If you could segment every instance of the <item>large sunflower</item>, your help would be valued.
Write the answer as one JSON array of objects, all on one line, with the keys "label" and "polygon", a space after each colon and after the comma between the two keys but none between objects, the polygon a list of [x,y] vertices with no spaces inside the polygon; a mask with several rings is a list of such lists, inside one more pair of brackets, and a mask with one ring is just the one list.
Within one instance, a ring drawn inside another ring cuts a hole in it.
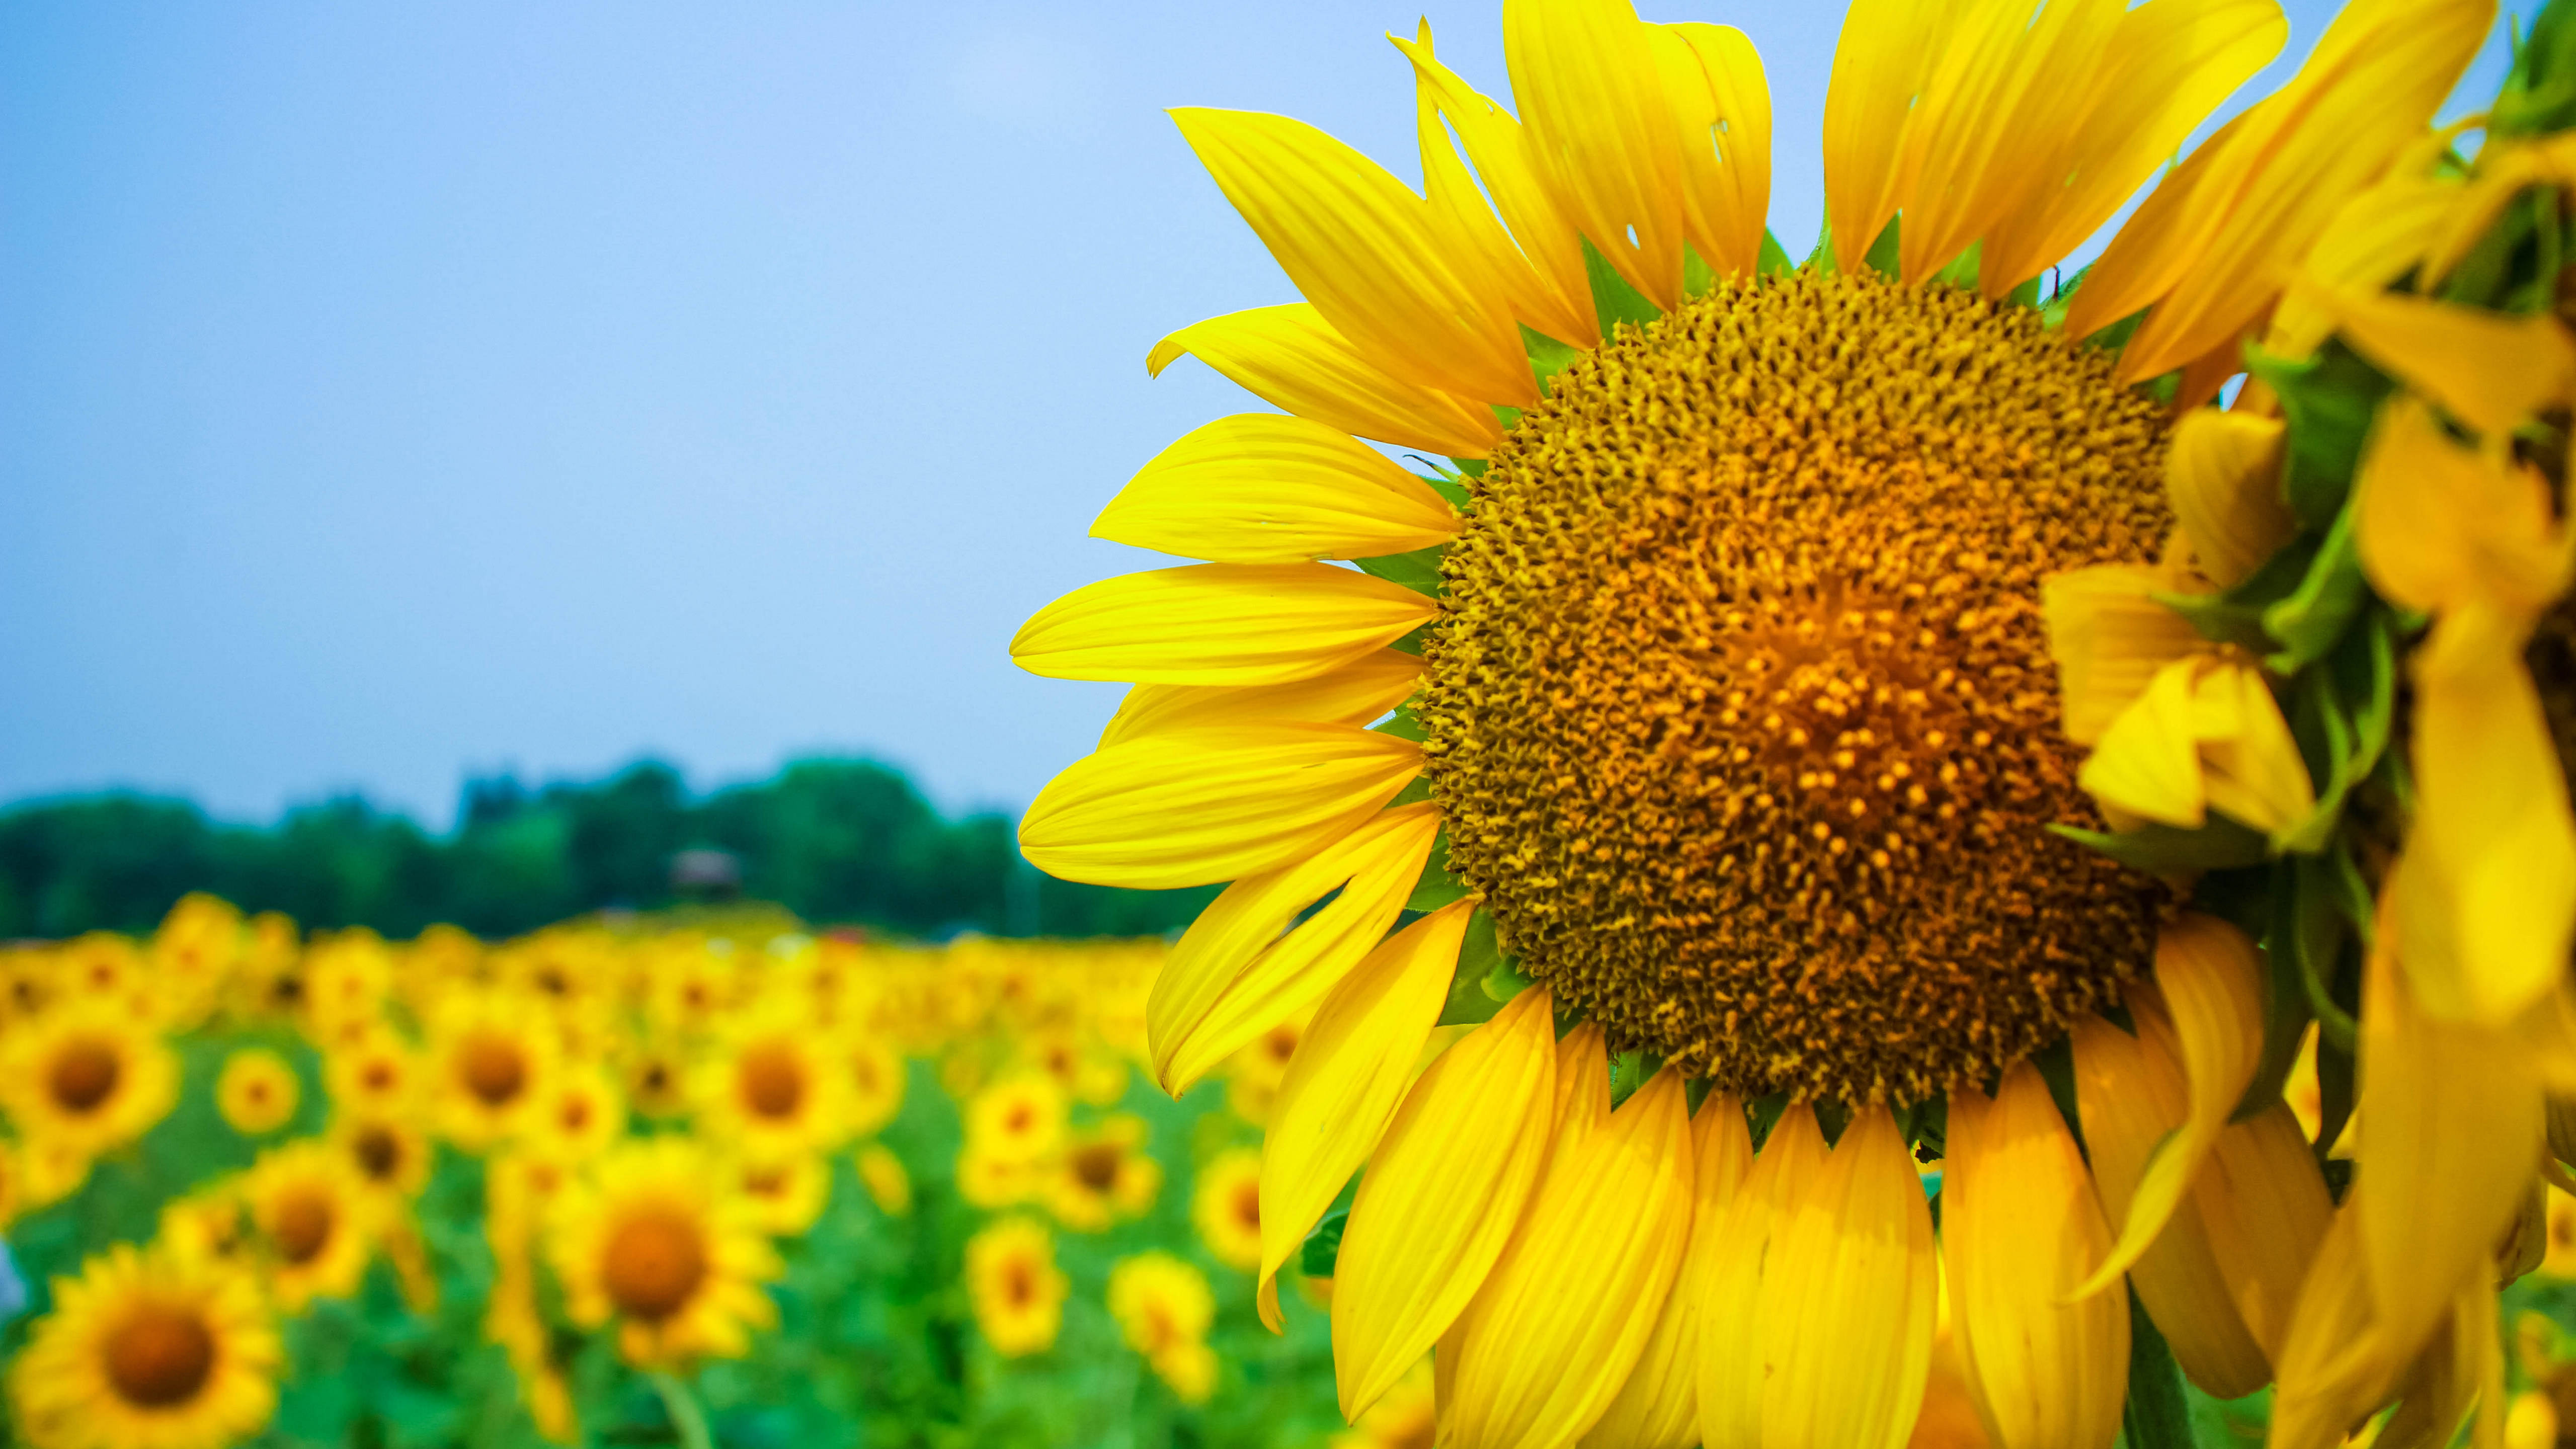
[{"label": "large sunflower", "polygon": [[10,1371],[9,1386],[18,1424],[39,1449],[222,1449],[259,1431],[274,1413],[282,1346],[254,1279],[236,1263],[120,1244],[86,1263],[80,1277],[55,1280],[53,1310],[40,1320]]},{"label": "large sunflower", "polygon": [[550,1255],[573,1321],[591,1328],[616,1320],[620,1353],[631,1364],[653,1368],[684,1367],[702,1356],[740,1357],[749,1351],[751,1330],[775,1325],[777,1308],[761,1286],[783,1271],[776,1253],[756,1225],[756,1214],[714,1159],[686,1138],[664,1137],[625,1144],[602,1158],[590,1181],[570,1187],[554,1213]]},{"label": "large sunflower", "polygon": [[13,1025],[0,1051],[0,1099],[21,1136],[33,1149],[85,1159],[130,1143],[161,1120],[177,1102],[180,1072],[177,1056],[154,1028],[110,998],[68,996],[41,1013]]},{"label": "large sunflower", "polygon": [[[1064,877],[1143,888],[1233,882],[1176,946],[1149,1000],[1152,1068],[1177,1093],[1280,1023],[1312,1012],[1272,1111],[1260,1193],[1263,1289],[1364,1161],[1331,1298],[1343,1409],[1355,1417],[1438,1344],[1444,1439],[1457,1444],[1901,1444],[1924,1397],[1942,1282],[1977,1412],[1998,1445],[2107,1444],[2119,1426],[2132,1342],[2125,1278],[2189,1375],[2226,1395],[2267,1380],[2329,1199],[2286,1107],[2233,1119],[2267,1053],[2264,966],[2250,937],[2096,847],[2140,821],[2082,778],[2093,720],[2060,703],[2052,576],[2157,560],[2176,521],[2165,483],[2174,412],[2211,399],[2339,212],[2410,149],[2491,24],[2486,0],[2363,0],[2335,21],[2295,79],[2200,146],[2075,283],[2041,286],[2286,38],[2271,0],[1854,5],[1825,109],[1826,239],[1798,266],[1767,235],[1770,108],[1751,43],[1724,26],[1641,24],[1624,0],[1506,0],[1503,31],[1517,118],[1442,66],[1425,31],[1397,42],[1416,77],[1423,193],[1314,129],[1273,115],[1181,110],[1183,135],[1307,300],[1199,322],[1156,345],[1149,369],[1191,353],[1285,412],[1220,419],[1155,457],[1101,515],[1095,535],[1207,561],[1096,583],[1040,611],[1012,647],[1036,673],[1135,684],[1094,753],[1042,791],[1021,828],[1030,859]],[[2226,658],[2186,680],[2217,759],[2206,800],[2260,830],[2289,808],[2274,695]],[[1435,1024],[1485,1022],[1413,1080]],[[1944,1158],[1937,1239],[1915,1157]],[[1360,439],[1452,460],[1415,473]]]}]

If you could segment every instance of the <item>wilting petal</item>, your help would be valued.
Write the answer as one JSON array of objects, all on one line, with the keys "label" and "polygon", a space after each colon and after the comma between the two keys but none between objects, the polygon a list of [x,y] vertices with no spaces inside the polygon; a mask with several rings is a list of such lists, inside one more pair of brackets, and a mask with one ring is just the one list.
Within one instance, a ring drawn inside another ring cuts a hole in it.
[{"label": "wilting petal", "polygon": [[2049,73],[2041,85],[2066,92],[2081,102],[2081,120],[2050,134],[2009,127],[2017,143],[2040,149],[2029,168],[2038,186],[1985,229],[1979,288],[1996,299],[2070,253],[2116,212],[2226,96],[2277,55],[2287,37],[2287,24],[2274,0],[2158,0],[2124,9],[2087,77]]},{"label": "wilting petal", "polygon": [[1342,836],[1394,796],[1420,771],[1420,747],[1388,735],[1340,726],[1283,724],[1172,730],[1113,745],[1075,762],[1042,789],[1021,823],[1019,842],[1031,863],[1059,878],[1145,889],[1169,888],[1251,876],[1278,868]]},{"label": "wilting petal", "polygon": [[[2388,1362],[2408,1360],[2433,1330],[2453,1295],[2471,1274],[2491,1272],[2491,1258],[2539,1165],[2545,1133],[2541,1084],[2531,1062],[2504,1031],[2437,1019],[2420,1005],[2395,953],[2404,931],[2398,918],[2401,879],[2382,887],[2380,918],[2365,972],[2357,1113],[2364,1126],[2351,1201],[2359,1209],[2361,1242],[2375,1313],[2374,1334]],[[2416,867],[2411,857],[2391,867],[2400,879]]]},{"label": "wilting petal", "polygon": [[2455,1294],[2448,1317],[2399,1378],[2393,1393],[2400,1401],[2372,1442],[2375,1449],[2449,1449],[2473,1406],[2482,1401],[2493,1412],[2490,1426],[2482,1414],[2481,1432],[2473,1442],[2481,1449],[2498,1449],[2493,1431],[2500,1431],[2503,1394],[2499,1312],[2492,1285],[2481,1275],[2473,1278]]},{"label": "wilting petal", "polygon": [[1180,107],[1171,113],[1194,152],[1302,294],[1332,326],[1389,371],[1423,386],[1494,404],[1525,406],[1539,397],[1513,320],[1473,287],[1443,252],[1428,204],[1377,164],[1313,126],[1273,114]]},{"label": "wilting petal", "polygon": [[2413,398],[2400,398],[2383,408],[2356,478],[2356,506],[2360,560],[2371,582],[2395,603],[2430,611],[2487,598],[2535,615],[2567,588],[2568,537],[2553,515],[2548,484],[2532,469],[2462,447],[2445,436],[2427,408]]},{"label": "wilting petal", "polygon": [[[2265,351],[2282,358],[2305,359],[2336,329],[2335,316],[2324,303],[2341,291],[2377,292],[2421,265],[2449,222],[2470,204],[2471,189],[2458,176],[2440,174],[2412,155],[2393,165],[2390,174],[2346,203],[2309,256],[2301,273],[2311,285],[2293,285],[2284,295],[2264,336]],[[2481,157],[2482,176],[2492,153]],[[2436,133],[2445,150],[2451,138]],[[2435,269],[2425,266],[2428,281]]]},{"label": "wilting petal", "polygon": [[2493,0],[2355,0],[2334,19],[2293,81],[2225,127],[2150,196],[2114,239],[2076,293],[2066,326],[2070,335],[2085,336],[2152,303],[2156,309],[2126,347],[2119,367],[2123,381],[2153,377],[2201,356],[2251,325],[2277,297],[2289,276],[2349,198],[2378,177],[2418,137],[2488,33]]},{"label": "wilting petal", "polygon": [[1419,683],[1424,663],[1420,656],[1386,648],[1327,673],[1283,684],[1246,686],[1138,685],[1131,689],[1100,738],[1101,748],[1150,735],[1184,729],[1289,723],[1366,726],[1382,718],[1413,693]]},{"label": "wilting petal", "polygon": [[1756,1449],[1827,1443],[1889,1449],[1904,1443],[1924,1396],[1938,1296],[1936,1251],[1920,1177],[1885,1108],[1865,1109],[1828,1154],[1810,1112],[1800,1105],[1781,1118],[1727,1219],[1703,1304],[1700,1353],[1701,1430],[1710,1449]]},{"label": "wilting petal", "polygon": [[1205,424],[1155,456],[1111,502],[1094,523],[1091,536],[1184,556],[1241,564],[1278,564],[1409,552],[1447,542],[1461,522],[1449,504],[1424,481],[1341,430],[1310,420],[1266,414],[1241,414]]},{"label": "wilting petal", "polygon": [[2079,771],[2079,784],[2115,818],[2141,818],[2184,828],[2199,827],[2211,806],[2265,833],[2278,833],[2305,818],[2314,808],[2313,788],[2295,742],[2259,669],[2239,659],[2208,652],[2177,660],[2158,671],[2145,693],[2103,731],[2094,753]]},{"label": "wilting petal", "polygon": [[1503,25],[1506,61],[1531,152],[1560,209],[1624,278],[1652,303],[1668,311],[1681,301],[1684,239],[1677,129],[1646,38],[1628,0],[1506,0]]},{"label": "wilting petal", "polygon": [[2070,1301],[2073,1292],[2112,1242],[2084,1162],[2037,1070],[2025,1062],[2008,1069],[1994,1101],[1972,1086],[1949,1094],[1943,1224],[1943,1256],[1964,1358],[1999,1449],[2102,1449],[2118,1432],[2126,1390],[2129,1326],[2125,1294],[2099,1294]]},{"label": "wilting petal", "polygon": [[[2142,1032],[2136,1037],[2090,1015],[2077,1023],[2072,1032],[2078,1102],[2096,1190],[2110,1220],[2128,1220],[2137,1184],[2157,1143],[2184,1123],[2189,1109],[2181,1064],[2162,1039]],[[2256,1390],[2271,1377],[2267,1358],[2245,1323],[2208,1239],[2195,1189],[2130,1269],[2130,1280],[2191,1382],[2217,1397],[2235,1398]]]},{"label": "wilting petal", "polygon": [[1521,992],[1493,1019],[1439,1057],[1405,1096],[1361,1183],[1339,1252],[1332,1306],[1332,1342],[1340,1404],[1345,1420],[1354,1420],[1423,1357],[1477,1292],[1512,1235],[1549,1151],[1558,1058],[1549,993],[1535,986]]},{"label": "wilting petal", "polygon": [[2295,534],[2296,524],[2283,496],[2279,469],[2285,425],[2281,419],[2239,410],[2196,408],[2183,415],[2174,428],[2165,468],[2167,492],[2199,568],[2212,582],[2224,587],[2241,582]]},{"label": "wilting petal", "polygon": [[2507,432],[2547,404],[2565,397],[2576,376],[2576,344],[2553,314],[2517,316],[2375,289],[2333,291],[2316,299],[2354,349],[2482,433]]},{"label": "wilting petal", "polygon": [[2276,1105],[2223,1131],[2195,1184],[2192,1200],[2205,1228],[2211,1253],[2247,1327],[2268,1358],[2277,1361],[2289,1334],[2290,1318],[2310,1262],[2327,1229],[2334,1208],[2312,1151],[2288,1105]]},{"label": "wilting petal", "polygon": [[[1263,1032],[1320,998],[1347,967],[1380,942],[1418,880],[1439,828],[1438,808],[1424,802],[1382,812],[1328,848],[1272,877],[1240,880],[1201,914],[1157,974],[1147,1005],[1150,1051],[1157,1082],[1176,1097]],[[1310,906],[1315,910],[1283,935],[1276,934]]]},{"label": "wilting petal", "polygon": [[1382,943],[1331,989],[1305,1029],[1278,1089],[1263,1146],[1260,1213],[1263,1244],[1259,1306],[1266,1325],[1280,1330],[1275,1275],[1380,1140],[1402,1097],[1443,1004],[1469,917],[1481,899],[1471,896],[1432,912]]},{"label": "wilting petal", "polygon": [[1051,603],[1025,623],[1010,645],[1015,662],[1034,673],[1053,678],[1203,685],[1250,685],[1288,682],[1321,674],[1385,647],[1438,614],[1437,602],[1400,584],[1320,562],[1270,565],[1202,564],[1123,575],[1088,585]]},{"label": "wilting petal", "polygon": [[2169,571],[2150,565],[2110,564],[2050,574],[2042,583],[2042,601],[2051,652],[2059,668],[2065,733],[2077,743],[2092,744],[2145,693],[2159,671],[2175,661],[2206,650],[2207,641],[2187,620],[2152,595],[2176,590],[2178,581]]},{"label": "wilting petal", "polygon": [[1909,119],[1957,27],[1953,10],[1913,0],[1855,0],[1846,12],[1830,74],[1823,123],[1823,162],[1832,253],[1842,271],[1854,272],[1899,206],[1899,160]]},{"label": "wilting petal", "polygon": [[[1461,1449],[1533,1449],[1571,1443],[1601,1415],[1635,1367],[1682,1265],[1693,1209],[1691,1136],[1680,1073],[1666,1069],[1570,1147],[1561,1142],[1510,1243],[1441,1346],[1456,1357],[1443,1406],[1447,1442]],[[1583,1069],[1607,1090],[1606,1058],[1595,1053]]]},{"label": "wilting petal", "polygon": [[1730,26],[1681,23],[1644,26],[1679,134],[1685,236],[1714,272],[1750,275],[1758,265],[1766,226],[1769,194],[1771,114],[1765,76],[1757,50],[1742,32]]},{"label": "wilting petal", "polygon": [[1695,1177],[1690,1237],[1681,1272],[1628,1381],[1583,1440],[1578,1449],[1690,1449],[1700,1443],[1697,1397],[1700,1321],[1726,1217],[1750,1167],[1753,1154],[1741,1101],[1729,1093],[1712,1091],[1692,1120],[1692,1153]]},{"label": "wilting petal", "polygon": [[1310,303],[1295,303],[1236,312],[1193,324],[1160,340],[1148,355],[1148,375],[1157,375],[1180,355],[1192,355],[1262,399],[1293,413],[1359,436],[1457,458],[1481,458],[1501,439],[1501,424],[1487,406],[1401,378],[1378,364],[1332,327]]}]

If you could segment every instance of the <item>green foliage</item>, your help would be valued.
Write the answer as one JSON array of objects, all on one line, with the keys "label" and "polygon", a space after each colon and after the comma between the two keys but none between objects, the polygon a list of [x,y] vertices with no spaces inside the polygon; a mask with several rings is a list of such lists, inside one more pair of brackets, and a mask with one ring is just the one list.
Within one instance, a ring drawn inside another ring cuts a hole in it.
[{"label": "green foliage", "polygon": [[685,847],[721,848],[740,860],[744,894],[782,904],[809,921],[859,924],[908,935],[940,935],[969,928],[996,935],[1149,935],[1175,929],[1192,919],[1214,889],[1143,893],[1044,878],[1018,856],[1010,819],[990,812],[945,818],[899,770],[873,761],[821,758],[793,762],[773,779],[694,797],[672,767],[646,760],[598,782],[554,782],[533,790],[508,775],[468,781],[456,830],[443,837],[352,796],[297,809],[266,829],[215,822],[188,802],[122,793],[32,802],[0,812],[0,937],[65,937],[92,930],[148,931],[188,891],[218,893],[251,911],[278,910],[316,928],[366,927],[405,938],[441,921],[490,936],[519,933],[602,908],[650,910],[674,903],[670,859]]}]

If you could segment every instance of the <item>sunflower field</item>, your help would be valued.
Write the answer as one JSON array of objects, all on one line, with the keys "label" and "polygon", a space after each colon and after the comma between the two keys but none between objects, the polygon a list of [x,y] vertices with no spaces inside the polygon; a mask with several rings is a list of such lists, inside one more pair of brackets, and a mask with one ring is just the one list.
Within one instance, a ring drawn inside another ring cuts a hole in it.
[{"label": "sunflower field", "polygon": [[1297,1036],[1276,1030],[1178,1102],[1139,1072],[1145,1001],[1164,943],[965,940],[928,948],[809,933],[785,914],[744,909],[683,919],[573,924],[494,944],[442,927],[400,944],[360,930],[304,939],[290,921],[194,896],[146,940],[110,934],[0,948],[0,1202],[20,1300],[5,1333],[10,1441],[72,1449],[194,1449],[225,1445],[1268,1445],[1429,1443],[1430,1384],[1421,1372],[1350,1430],[1335,1410],[1323,1281],[1286,1284],[1287,1333],[1274,1337],[1255,1316],[1260,1128]]}]

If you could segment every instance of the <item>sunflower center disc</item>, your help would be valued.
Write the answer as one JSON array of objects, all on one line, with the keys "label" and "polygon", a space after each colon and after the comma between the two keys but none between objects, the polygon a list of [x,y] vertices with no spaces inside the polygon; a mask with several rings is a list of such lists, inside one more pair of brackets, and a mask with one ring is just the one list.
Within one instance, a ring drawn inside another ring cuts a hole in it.
[{"label": "sunflower center disc", "polygon": [[696,1226],[673,1215],[657,1212],[635,1216],[619,1226],[609,1240],[603,1272],[604,1286],[622,1313],[652,1322],[668,1317],[684,1305],[707,1275],[706,1248]]},{"label": "sunflower center disc", "polygon": [[113,1094],[121,1077],[121,1061],[114,1049],[100,1043],[83,1041],[70,1044],[57,1056],[50,1074],[50,1085],[55,1099],[68,1110],[84,1113],[93,1110]]},{"label": "sunflower center disc", "polygon": [[2110,360],[2042,330],[2037,315],[1948,288],[1804,273],[1751,285],[1730,282],[1567,369],[1491,458],[1467,528],[1448,553],[1449,610],[1431,638],[1420,717],[1453,869],[1488,898],[1507,950],[1624,1045],[1642,1046],[1731,1090],[1857,1102],[1919,1099],[2028,1055],[2148,961],[2162,888],[2045,829],[2055,822],[2101,827],[2074,780],[2084,752],[2065,739],[2038,598],[2042,578],[2063,568],[2152,557],[2171,523],[2160,487],[2161,409],[2112,383]]},{"label": "sunflower center disc", "polygon": [[1115,1144],[1087,1144],[1070,1153],[1072,1173],[1084,1186],[1095,1193],[1107,1191],[1115,1185],[1120,1174],[1122,1151]]},{"label": "sunflower center disc", "polygon": [[516,1099],[527,1084],[527,1063],[514,1044],[494,1035],[477,1036],[465,1049],[462,1076],[469,1091],[488,1106],[501,1107]]},{"label": "sunflower center disc", "polygon": [[775,1119],[791,1118],[801,1105],[805,1090],[804,1074],[797,1056],[784,1045],[772,1044],[751,1048],[741,1059],[739,1077],[745,1103],[759,1116]]},{"label": "sunflower center disc", "polygon": [[300,1265],[311,1261],[321,1253],[331,1238],[335,1216],[333,1204],[319,1192],[301,1192],[285,1198],[276,1208],[272,1235],[282,1257],[290,1264]]},{"label": "sunflower center disc", "polygon": [[142,1307],[114,1331],[104,1350],[108,1377],[118,1394],[129,1403],[146,1408],[167,1408],[195,1397],[205,1385],[214,1367],[216,1348],[213,1337],[197,1313],[161,1305]]},{"label": "sunflower center disc", "polygon": [[393,1180],[401,1164],[402,1150],[399,1142],[390,1130],[380,1127],[371,1127],[363,1130],[354,1142],[354,1154],[362,1170],[369,1178],[380,1182]]}]

